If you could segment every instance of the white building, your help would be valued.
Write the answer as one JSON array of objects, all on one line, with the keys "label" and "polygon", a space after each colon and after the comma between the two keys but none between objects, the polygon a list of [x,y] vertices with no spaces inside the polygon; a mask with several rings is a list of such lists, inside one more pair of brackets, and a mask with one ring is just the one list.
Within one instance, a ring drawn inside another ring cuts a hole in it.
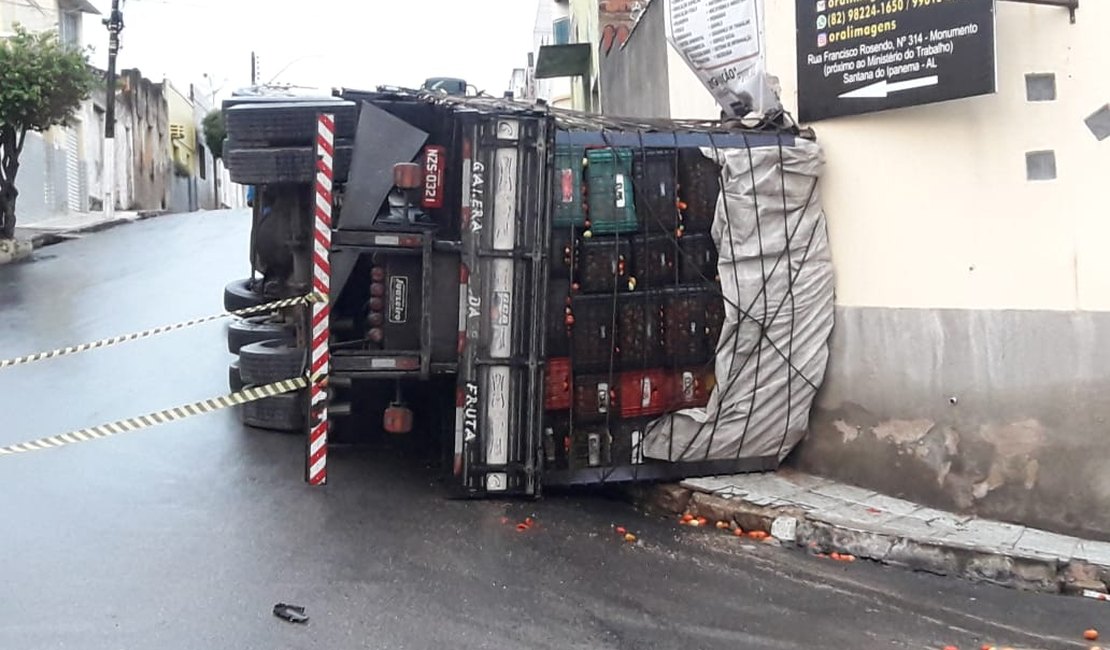
[{"label": "white building", "polygon": [[[811,123],[827,159],[822,191],[837,272],[837,316],[828,375],[797,461],[811,470],[936,505],[1103,539],[1110,539],[1110,475],[1105,470],[1110,448],[1110,300],[1110,204],[1106,189],[1110,170],[1110,128],[1110,49],[1105,45],[1110,3],[1084,0],[1071,18],[1068,8],[998,0],[994,5],[997,36],[997,91],[991,95]],[[654,116],[715,117],[720,111],[663,38],[662,0],[655,0],[625,46],[602,60],[603,107],[614,112],[644,111]],[[784,106],[797,116],[796,0],[765,0],[768,70],[779,78]]]}]

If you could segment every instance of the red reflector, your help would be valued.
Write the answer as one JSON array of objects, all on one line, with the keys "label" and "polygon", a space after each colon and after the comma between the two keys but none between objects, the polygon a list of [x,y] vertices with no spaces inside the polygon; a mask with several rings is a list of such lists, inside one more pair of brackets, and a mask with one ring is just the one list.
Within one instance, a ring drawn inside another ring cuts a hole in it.
[{"label": "red reflector", "polygon": [[422,170],[421,166],[415,163],[396,163],[393,169],[394,185],[399,188],[404,189],[416,189],[421,187],[422,183]]}]

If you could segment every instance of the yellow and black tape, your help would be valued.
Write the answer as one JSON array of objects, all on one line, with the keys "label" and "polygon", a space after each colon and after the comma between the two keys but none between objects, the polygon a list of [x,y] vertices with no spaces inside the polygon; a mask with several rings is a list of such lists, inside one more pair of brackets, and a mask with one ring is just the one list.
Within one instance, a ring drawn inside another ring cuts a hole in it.
[{"label": "yellow and black tape", "polygon": [[109,347],[122,343],[146,338],[199,325],[205,323],[229,317],[244,317],[300,305],[323,301],[324,297],[317,292],[308,295],[276,301],[248,308],[194,319],[171,325],[159,327],[135,333],[103,339],[95,342],[77,345],[0,361],[0,369],[61,357],[91,350]]},{"label": "yellow and black tape", "polygon": [[224,409],[254,401],[292,392],[305,388],[310,384],[308,378],[296,378],[261,386],[253,387],[234,393],[111,423],[61,434],[0,448],[0,456],[38,451],[101,439]]}]

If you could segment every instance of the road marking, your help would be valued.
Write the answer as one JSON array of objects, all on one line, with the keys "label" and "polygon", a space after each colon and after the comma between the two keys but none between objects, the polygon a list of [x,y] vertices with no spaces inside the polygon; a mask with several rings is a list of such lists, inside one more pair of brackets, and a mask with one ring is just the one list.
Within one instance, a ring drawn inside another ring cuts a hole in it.
[{"label": "road marking", "polygon": [[252,307],[194,319],[171,325],[163,326],[135,333],[108,338],[93,342],[53,350],[0,361],[0,369],[66,356],[86,351],[114,346],[126,342],[143,339],[229,317],[244,317],[304,304],[313,304],[327,300],[322,294],[315,292],[308,295],[276,301]]},{"label": "road marking", "polygon": [[235,393],[97,426],[16,444],[0,448],[0,456],[38,451],[101,439],[224,409],[243,404],[296,391],[308,387],[308,378],[296,378],[250,388]]}]

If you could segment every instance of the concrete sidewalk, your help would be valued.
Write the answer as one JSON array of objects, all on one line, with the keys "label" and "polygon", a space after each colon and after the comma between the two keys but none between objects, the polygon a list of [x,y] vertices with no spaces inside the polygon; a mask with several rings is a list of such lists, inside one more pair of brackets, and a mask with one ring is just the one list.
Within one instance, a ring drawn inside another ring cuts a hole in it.
[{"label": "concrete sidewalk", "polygon": [[688,512],[715,521],[732,522],[746,530],[767,530],[784,542],[795,544],[814,553],[839,552],[911,569],[956,576],[1030,590],[1073,593],[1097,598],[1110,587],[1110,543],[1086,540],[1012,524],[949,513],[814,476],[783,470],[777,473],[739,475],[688,480],[679,485],[659,486],[655,491],[651,503],[669,512]]},{"label": "concrete sidewalk", "polygon": [[30,240],[36,249],[73,238],[85,233],[96,232],[117,226],[165,214],[166,211],[158,210],[156,211],[116,211],[113,218],[108,218],[104,212],[69,213],[38,218],[28,218],[17,222],[16,233],[16,240]]}]

